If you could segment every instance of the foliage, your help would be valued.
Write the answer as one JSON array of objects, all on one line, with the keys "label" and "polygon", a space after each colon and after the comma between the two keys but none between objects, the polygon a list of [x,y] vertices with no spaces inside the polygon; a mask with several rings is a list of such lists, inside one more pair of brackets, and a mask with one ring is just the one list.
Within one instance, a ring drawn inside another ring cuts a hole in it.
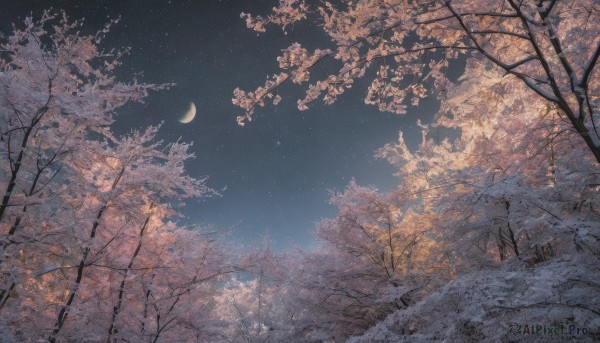
[{"label": "foliage", "polygon": [[[600,52],[600,10],[596,1],[538,0],[515,1],[495,0],[417,0],[368,0],[313,3],[302,0],[280,0],[279,4],[267,18],[244,14],[248,26],[260,32],[269,24],[279,25],[284,28],[302,20],[311,20],[320,23],[324,33],[330,37],[333,47],[324,50],[318,49],[311,53],[297,42],[287,48],[277,60],[282,72],[273,76],[254,91],[234,90],[233,103],[245,110],[246,115],[238,117],[238,124],[250,120],[257,106],[264,106],[265,100],[274,97],[274,104],[280,103],[280,96],[275,94],[275,90],[286,81],[307,85],[306,96],[298,101],[298,109],[303,110],[312,102],[320,98],[328,105],[333,102],[360,78],[365,77],[369,68],[377,69],[364,102],[378,106],[379,110],[405,114],[407,104],[415,106],[433,90],[442,98],[451,84],[447,76],[451,60],[456,58],[485,60],[497,67],[515,84],[524,84],[531,98],[536,96],[558,111],[559,115],[570,123],[570,129],[578,133],[595,159],[600,163],[600,135],[597,129],[600,84],[596,67]],[[324,59],[332,59],[338,62],[338,68],[325,78],[309,83],[311,68]]]},{"label": "foliage", "polygon": [[27,18],[22,28],[16,28],[2,42],[0,60],[0,152],[3,156],[0,177],[0,185],[5,191],[0,209],[1,246],[2,250],[0,304],[2,314],[0,341],[31,341],[44,338],[50,341],[114,341],[120,339],[136,339],[145,341],[172,340],[180,334],[191,337],[203,337],[202,325],[194,319],[198,313],[212,306],[210,298],[199,294],[212,294],[217,281],[232,270],[229,259],[218,242],[197,230],[193,232],[180,228],[170,220],[177,211],[171,206],[187,198],[216,194],[206,186],[206,179],[196,179],[186,175],[184,165],[193,155],[185,143],[164,144],[155,138],[159,127],[151,127],[120,137],[113,135],[110,128],[116,110],[132,101],[142,101],[149,92],[169,88],[169,84],[159,85],[118,82],[114,77],[122,52],[99,50],[98,45],[113,23],[94,35],[84,37],[78,32],[81,22],[71,22],[63,12],[46,11],[38,21]]},{"label": "foliage", "polygon": [[[160,124],[117,137],[110,127],[117,109],[132,101],[142,101],[150,92],[171,86],[118,82],[113,75],[121,53],[100,51],[98,45],[112,23],[93,36],[80,36],[78,22],[70,22],[64,13],[46,12],[37,22],[30,18],[1,42],[0,61],[0,187],[5,190],[0,208],[0,341],[258,342],[497,341],[514,339],[511,327],[524,324],[573,325],[590,329],[598,326],[598,271],[600,228],[599,138],[596,129],[598,98],[598,6],[592,1],[441,1],[369,0],[325,2],[314,5],[302,0],[282,0],[268,17],[241,14],[249,27],[261,32],[271,23],[286,29],[299,20],[319,20],[334,47],[310,53],[296,42],[277,59],[283,71],[253,92],[235,91],[235,103],[247,111],[240,124],[251,119],[255,108],[271,97],[276,105],[282,98],[273,91],[288,80],[303,85],[311,80],[311,68],[326,58],[342,63],[338,71],[308,86],[307,95],[298,104],[302,110],[319,97],[330,104],[370,68],[377,69],[365,100],[383,110],[403,113],[408,103],[415,106],[433,90],[441,103],[432,124],[419,123],[423,138],[417,149],[409,149],[401,132],[398,139],[375,152],[397,169],[398,187],[386,194],[351,181],[344,191],[332,191],[330,201],[338,213],[316,226],[317,249],[276,254],[265,239],[261,247],[244,254],[231,254],[215,234],[199,228],[183,229],[172,220],[185,199],[214,195],[205,180],[188,176],[184,163],[193,157],[188,143],[164,143],[156,139]],[[454,83],[449,80],[448,69],[455,57],[466,60],[466,68]],[[431,139],[432,128],[452,132],[444,139]],[[560,337],[594,340],[597,331],[585,336]],[[590,37],[591,47],[581,42]]]},{"label": "foliage", "polygon": [[[297,102],[301,111],[320,98],[329,105],[361,78],[371,83],[364,101],[384,111],[405,114],[407,106],[418,106],[421,99],[435,94],[442,105],[429,125],[419,123],[424,138],[416,151],[411,151],[400,133],[398,142],[387,144],[376,153],[397,167],[400,185],[388,195],[351,183],[345,192],[332,195],[332,203],[339,208],[336,218],[325,220],[317,227],[317,236],[324,241],[321,252],[306,255],[305,266],[299,269],[310,274],[300,288],[312,294],[302,299],[319,323],[308,321],[321,340],[342,341],[350,335],[357,335],[356,341],[394,341],[443,340],[458,341],[499,340],[507,338],[499,331],[512,310],[499,314],[493,307],[495,296],[522,296],[514,288],[496,289],[505,279],[528,280],[538,292],[515,305],[514,310],[522,308],[539,320],[546,309],[552,312],[551,322],[571,322],[575,317],[587,326],[598,309],[592,306],[581,311],[573,304],[579,295],[564,301],[561,291],[552,295],[561,299],[556,307],[536,298],[568,283],[571,294],[598,293],[598,286],[582,280],[585,290],[578,289],[570,278],[544,281],[538,275],[564,274],[563,260],[596,261],[577,265],[578,275],[590,274],[600,258],[598,243],[600,234],[598,202],[599,188],[600,137],[597,131],[599,91],[597,61],[600,54],[600,10],[594,1],[472,1],[468,0],[440,1],[369,0],[326,2],[282,0],[268,17],[243,14],[248,27],[262,33],[270,23],[287,29],[300,20],[314,21],[331,40],[331,46],[310,52],[299,43],[291,44],[277,59],[281,70],[254,91],[234,90],[233,103],[247,112],[237,120],[240,125],[252,119],[255,110],[271,98],[276,106],[282,99],[282,85],[289,81],[306,87],[306,95]],[[338,66],[325,77],[311,75],[314,66],[328,59]],[[461,75],[454,83],[450,74],[457,58],[467,63]],[[429,133],[432,128],[451,132],[446,139],[434,140]],[[472,310],[458,316],[451,315],[451,302]],[[494,290],[473,298],[469,290],[476,287]],[[405,264],[414,259],[414,271]]]}]

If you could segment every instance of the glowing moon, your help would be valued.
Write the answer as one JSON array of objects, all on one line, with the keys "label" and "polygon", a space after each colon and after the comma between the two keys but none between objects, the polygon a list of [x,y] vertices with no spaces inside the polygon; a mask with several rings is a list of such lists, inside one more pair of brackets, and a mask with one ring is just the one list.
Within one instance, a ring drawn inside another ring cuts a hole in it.
[{"label": "glowing moon", "polygon": [[191,122],[195,117],[196,113],[196,108],[194,103],[192,102],[190,103],[190,107],[189,109],[182,118],[179,119],[179,122],[186,124]]}]

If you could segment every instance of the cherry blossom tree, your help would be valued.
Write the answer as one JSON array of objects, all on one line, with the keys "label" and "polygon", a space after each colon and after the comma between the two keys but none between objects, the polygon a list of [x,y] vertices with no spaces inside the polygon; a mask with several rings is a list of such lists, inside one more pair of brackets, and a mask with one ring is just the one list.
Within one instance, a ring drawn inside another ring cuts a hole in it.
[{"label": "cherry blossom tree", "polygon": [[[160,142],[155,142],[155,136],[159,127],[150,127],[143,132],[134,132],[130,135],[107,143],[98,150],[96,159],[85,159],[80,172],[97,191],[91,194],[86,194],[86,200],[81,211],[83,215],[78,222],[85,224],[90,212],[93,213],[89,236],[82,241],[86,242],[81,257],[77,263],[76,274],[66,300],[59,310],[58,315],[50,341],[55,340],[65,322],[83,279],[85,269],[93,265],[93,254],[99,255],[119,236],[115,229],[123,226],[116,223],[107,222],[104,216],[121,217],[121,221],[132,221],[131,217],[143,217],[136,221],[141,223],[140,233],[143,237],[150,214],[136,213],[136,209],[147,208],[150,213],[156,202],[202,196],[211,190],[205,186],[204,180],[197,180],[185,175],[184,162],[194,156],[187,152],[189,144],[177,143],[171,144],[164,149],[160,149]],[[132,258],[124,269],[123,276],[126,278],[134,261],[141,240],[133,252]],[[111,233],[99,244],[95,241],[97,236],[102,237],[101,230],[106,230]],[[120,309],[120,304],[113,311],[113,322]],[[90,161],[95,164],[93,168],[88,168]],[[112,328],[108,331],[112,334]]]},{"label": "cherry blossom tree", "polygon": [[[600,256],[597,246],[599,213],[593,204],[598,196],[598,165],[593,157],[579,158],[588,148],[576,132],[570,131],[570,123],[560,119],[556,108],[539,98],[525,103],[520,97],[527,85],[512,84],[498,68],[485,61],[470,60],[467,64],[466,75],[448,90],[448,97],[442,101],[440,111],[431,125],[421,125],[423,140],[416,152],[409,149],[401,134],[397,143],[385,145],[377,154],[397,167],[401,182],[397,189],[384,197],[372,189],[351,184],[345,192],[334,196],[333,201],[339,208],[338,217],[322,222],[317,235],[326,240],[325,255],[313,260],[327,260],[340,253],[344,267],[331,267],[325,277],[312,277],[314,290],[318,279],[335,282],[334,286],[319,288],[341,290],[343,295],[323,292],[334,299],[329,303],[318,303],[321,314],[346,303],[343,298],[364,296],[358,304],[376,309],[384,301],[398,301],[406,291],[402,284],[375,292],[379,284],[372,269],[367,273],[356,257],[375,262],[383,270],[393,270],[393,265],[384,258],[400,251],[383,238],[391,237],[403,245],[424,226],[436,243],[423,250],[435,252],[435,264],[419,263],[426,277],[438,277],[440,268],[449,272],[439,285],[451,280],[447,288],[460,287],[463,295],[430,293],[437,287],[428,288],[408,306],[397,310],[389,309],[390,319],[380,323],[377,317],[361,327],[369,333],[358,341],[381,340],[418,341],[420,332],[436,335],[419,324],[421,318],[430,318],[431,308],[467,307],[477,309],[480,302],[493,303],[495,293],[484,295],[485,300],[460,300],[474,281],[474,269],[490,276],[487,287],[495,287],[513,268],[562,268],[556,264],[562,256],[597,260]],[[490,331],[494,324],[474,322],[466,315],[463,322],[449,321],[452,329],[444,334],[456,341],[482,336],[477,326],[485,325]],[[556,320],[566,320],[573,310],[588,321],[596,309],[590,307],[580,311],[564,302],[564,310],[555,310]],[[455,129],[453,141],[431,139],[429,131],[433,126]],[[512,308],[551,308],[549,303],[531,301]],[[361,330],[344,332],[328,329],[329,335],[360,334]],[[372,293],[356,292],[360,281]],[[352,283],[342,283],[343,275],[352,275]],[[396,268],[400,282],[406,271]],[[394,227],[392,235],[385,235],[386,227]],[[366,294],[379,300],[369,304]],[[486,319],[495,315],[485,309]],[[589,268],[589,264],[581,264],[582,270]],[[350,327],[359,328],[357,322]],[[311,296],[318,298],[319,291]],[[403,318],[399,325],[396,318]]]},{"label": "cherry blossom tree", "polygon": [[208,338],[203,320],[200,312],[210,312],[212,295],[219,279],[232,271],[228,256],[214,238],[177,227],[171,220],[184,199],[215,194],[206,185],[206,178],[196,179],[186,175],[185,162],[194,156],[189,152],[190,144],[178,142],[167,144],[156,140],[158,125],[120,137],[113,136],[110,128],[116,109],[131,101],[141,101],[152,90],[164,89],[170,85],[125,84],[117,81],[113,75],[123,51],[99,51],[98,45],[113,22],[95,35],[83,37],[78,31],[82,22],[70,22],[65,14],[46,11],[40,20],[26,19],[24,29],[17,28],[3,41],[0,56],[0,102],[2,170],[0,185],[6,189],[0,209],[0,226],[2,230],[2,289],[0,295],[1,337],[10,340],[35,340],[43,336],[50,341],[98,339],[110,342],[131,337],[152,341],[173,340],[175,328],[198,340]]},{"label": "cherry blossom tree", "polygon": [[294,331],[291,327],[286,314],[287,305],[285,292],[289,281],[288,276],[283,270],[291,267],[288,260],[283,256],[275,254],[268,245],[267,239],[263,239],[260,247],[242,257],[238,263],[243,272],[242,277],[249,280],[241,281],[239,276],[232,278],[215,296],[216,305],[215,314],[222,324],[221,335],[231,342],[275,342],[284,341],[292,335]]},{"label": "cherry blossom tree", "polygon": [[116,340],[136,338],[140,341],[149,341],[153,342],[186,340],[199,341],[214,341],[219,332],[214,313],[216,305],[213,297],[222,285],[225,278],[236,270],[226,249],[215,238],[215,234],[198,229],[190,230],[179,228],[172,223],[165,223],[149,233],[143,248],[136,259],[138,267],[131,270],[132,274],[127,278],[122,306],[114,325],[112,336]]},{"label": "cherry blossom tree", "polygon": [[[128,84],[116,81],[113,75],[114,69],[118,66],[121,52],[115,51],[103,52],[98,49],[98,45],[113,23],[109,23],[103,30],[91,36],[83,36],[77,32],[82,22],[70,22],[64,12],[56,13],[47,10],[37,22],[27,17],[22,28],[15,27],[12,33],[3,40],[0,51],[0,152],[5,162],[0,185],[4,190],[0,211],[0,227],[2,231],[2,250],[33,240],[31,232],[19,232],[24,224],[39,222],[41,218],[51,218],[56,208],[49,212],[54,196],[61,187],[57,180],[68,180],[70,174],[64,166],[76,150],[81,149],[86,134],[90,132],[111,136],[108,126],[112,123],[114,111],[129,101],[141,101],[150,91],[164,88],[168,85]],[[8,275],[3,273],[0,295],[0,307],[4,306],[9,293],[15,286]],[[11,257],[11,252],[2,253],[2,263]]]},{"label": "cherry blossom tree", "polygon": [[353,335],[360,335],[394,311],[407,308],[436,286],[449,279],[449,268],[436,252],[434,238],[436,234],[428,222],[428,216],[418,214],[403,202],[384,195],[372,188],[359,186],[353,181],[343,193],[332,195],[331,201],[338,209],[339,213],[335,218],[324,220],[318,225],[316,235],[322,244],[317,250],[305,252],[300,250],[276,256],[268,250],[249,256],[246,269],[252,276],[249,281],[232,280],[217,297],[219,318],[225,323],[224,336],[235,342],[308,341],[330,341],[341,342]]},{"label": "cherry blossom tree", "polygon": [[[269,24],[281,26],[285,30],[297,21],[308,20],[321,23],[322,30],[332,40],[332,47],[311,52],[295,42],[277,59],[282,72],[274,75],[254,91],[235,90],[233,102],[247,112],[237,119],[240,124],[252,119],[255,108],[264,106],[266,100],[271,98],[276,105],[282,98],[274,91],[287,81],[299,84],[307,84],[306,96],[298,101],[298,109],[306,109],[309,103],[320,98],[327,104],[332,103],[358,80],[368,74],[367,69],[376,69],[375,73],[364,102],[378,106],[380,110],[401,114],[405,113],[407,104],[418,105],[420,100],[433,92],[442,98],[451,84],[447,76],[451,61],[456,58],[485,60],[502,70],[511,83],[525,85],[527,98],[535,97],[555,109],[558,116],[570,124],[569,129],[577,133],[595,160],[600,163],[600,136],[597,129],[599,89],[598,75],[596,67],[600,51],[600,10],[596,1],[536,0],[520,1],[488,0],[484,1],[462,0],[413,1],[397,0],[371,0],[328,2],[320,3],[302,0],[280,0],[279,5],[266,17],[242,13],[248,27],[262,33]],[[331,59],[339,63],[339,68],[324,78],[310,82],[311,68],[325,59]]]},{"label": "cherry blossom tree", "polygon": [[[53,152],[48,160],[55,161],[52,156],[67,150],[86,129],[105,133],[112,121],[114,111],[129,101],[140,101],[147,95],[149,90],[157,90],[166,86],[121,83],[114,80],[113,71],[119,63],[120,51],[102,52],[97,47],[103,36],[109,29],[112,22],[94,36],[82,36],[76,30],[81,26],[81,22],[70,22],[64,12],[57,14],[46,10],[37,23],[30,17],[25,20],[25,27],[21,29],[16,28],[3,43],[0,58],[1,81],[0,106],[2,118],[2,151],[10,165],[9,179],[5,181],[6,188],[0,208],[0,218],[4,217],[12,196],[21,188],[28,189],[40,181],[34,177],[30,187],[21,186],[16,188],[19,176],[24,173],[21,168],[28,159],[40,158],[40,149]],[[38,168],[48,168],[38,160]],[[46,135],[43,139],[37,137],[41,131]],[[49,38],[51,44],[43,43]],[[64,142],[67,136],[70,142]]]},{"label": "cherry blossom tree", "polygon": [[436,255],[436,233],[429,222],[431,217],[416,204],[411,208],[407,202],[383,195],[373,188],[358,186],[353,180],[344,192],[332,195],[331,203],[339,209],[336,217],[322,221],[317,228],[316,236],[323,241],[323,256],[317,255],[306,258],[306,264],[314,263],[314,259],[329,260],[315,274],[312,280],[307,280],[305,287],[318,289],[313,300],[318,311],[329,313],[329,318],[323,321],[330,323],[329,334],[339,338],[360,333],[373,325],[391,312],[410,306],[428,290],[451,276],[443,271],[448,269],[442,255]]},{"label": "cherry blossom tree", "polygon": [[[597,212],[592,204],[598,195],[597,184],[598,167],[593,158],[578,158],[585,154],[586,147],[565,121],[559,119],[555,109],[538,98],[525,103],[518,95],[526,90],[524,85],[513,85],[495,68],[486,63],[469,61],[464,79],[449,91],[432,126],[456,129],[459,134],[454,142],[446,141],[438,143],[427,137],[430,127],[423,126],[423,141],[417,152],[410,152],[401,135],[398,143],[385,145],[378,154],[399,168],[398,172],[403,178],[403,184],[398,191],[405,197],[416,197],[441,218],[435,225],[440,228],[447,227],[450,234],[456,236],[451,240],[465,242],[464,249],[457,250],[489,251],[489,247],[494,246],[496,258],[503,259],[510,255],[530,260],[533,256],[519,256],[523,251],[527,255],[557,245],[564,246],[566,236],[559,232],[566,228],[556,223],[556,213],[590,223],[597,220]],[[483,81],[476,80],[475,75],[483,75]]]}]

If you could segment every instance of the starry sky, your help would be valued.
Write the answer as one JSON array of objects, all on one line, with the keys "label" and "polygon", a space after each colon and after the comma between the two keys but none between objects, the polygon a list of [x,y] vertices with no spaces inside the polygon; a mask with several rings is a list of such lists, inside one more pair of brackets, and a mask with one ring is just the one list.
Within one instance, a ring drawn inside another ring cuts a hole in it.
[{"label": "starry sky", "polygon": [[[282,49],[297,41],[310,49],[330,47],[331,43],[312,24],[302,23],[285,32],[278,28],[259,34],[246,28],[240,13],[266,14],[278,0],[17,0],[4,2],[0,11],[0,30],[6,34],[14,23],[19,23],[28,15],[38,16],[44,8],[64,9],[72,20],[85,18],[83,31],[91,33],[99,29],[110,19],[122,17],[102,43],[103,49],[131,47],[116,75],[121,81],[134,80],[150,83],[173,82],[177,85],[170,90],[151,94],[144,104],[130,104],[121,110],[113,129],[119,133],[164,122],[159,136],[166,141],[193,141],[196,158],[187,165],[189,174],[196,177],[209,176],[208,185],[221,192],[222,196],[188,201],[179,223],[185,225],[201,225],[228,232],[231,241],[250,246],[267,234],[276,250],[284,250],[292,244],[307,248],[315,246],[312,232],[318,220],[335,215],[335,209],[328,204],[329,190],[343,190],[353,177],[362,185],[371,185],[383,191],[391,190],[398,182],[390,165],[372,156],[376,149],[397,139],[399,129],[404,131],[410,146],[416,146],[420,136],[415,124],[418,117],[426,123],[431,118],[437,104],[428,102],[402,116],[385,113],[363,103],[367,82],[360,81],[334,105],[315,104],[307,111],[297,111],[295,101],[303,93],[301,88],[290,86],[281,89],[283,100],[279,106],[260,109],[253,121],[242,127],[237,126],[236,117],[244,112],[231,104],[233,88],[252,90],[277,70],[276,58]],[[196,118],[189,125],[177,122],[189,106],[190,102],[194,102],[198,110]],[[316,73],[332,72],[325,66],[318,66]]]}]

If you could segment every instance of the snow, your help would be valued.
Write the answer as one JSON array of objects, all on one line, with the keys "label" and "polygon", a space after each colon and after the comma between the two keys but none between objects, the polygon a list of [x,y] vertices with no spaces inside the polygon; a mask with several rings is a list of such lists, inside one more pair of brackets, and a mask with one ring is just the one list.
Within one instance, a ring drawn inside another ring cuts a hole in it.
[{"label": "snow", "polygon": [[[349,339],[347,343],[386,342],[425,342],[436,341],[459,342],[474,342],[478,341],[501,342],[514,341],[541,342],[550,340],[591,342],[598,338],[600,325],[600,283],[600,274],[597,255],[566,255],[555,261],[546,262],[532,269],[524,267],[518,262],[508,264],[499,269],[480,271],[463,275],[410,308],[397,311],[361,336]],[[513,324],[520,325],[522,330],[526,325],[548,327],[562,325],[563,331],[561,335],[531,335],[511,333],[510,329]],[[587,334],[581,333],[585,327]]]}]

